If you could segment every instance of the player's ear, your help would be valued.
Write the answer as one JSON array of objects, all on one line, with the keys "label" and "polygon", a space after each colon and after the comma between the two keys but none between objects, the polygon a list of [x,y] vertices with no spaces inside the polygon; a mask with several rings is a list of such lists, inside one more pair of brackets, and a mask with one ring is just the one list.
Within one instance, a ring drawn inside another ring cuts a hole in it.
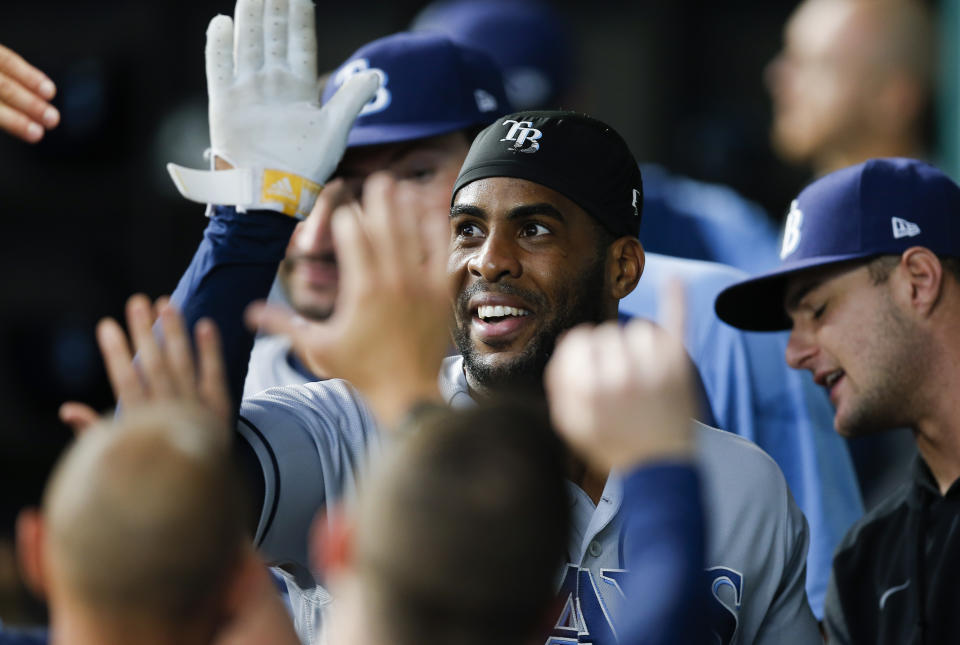
[{"label": "player's ear", "polygon": [[612,291],[611,296],[617,300],[624,298],[634,290],[642,274],[645,263],[645,253],[639,240],[632,236],[624,236],[615,240],[611,245],[608,255],[608,282],[611,286]]},{"label": "player's ear", "polygon": [[334,573],[347,568],[351,565],[353,558],[354,527],[350,515],[342,508],[329,508],[315,516],[310,533],[310,556],[312,568],[316,571],[329,572]]},{"label": "player's ear", "polygon": [[943,266],[937,256],[931,251],[924,247],[913,247],[902,253],[899,267],[900,271],[899,294],[907,298],[911,309],[923,317],[927,317],[932,311],[942,295],[944,284]]},{"label": "player's ear", "polygon": [[44,539],[44,525],[41,513],[35,508],[26,508],[19,513],[16,524],[17,554],[22,576],[29,589],[35,594],[41,598],[45,597],[47,589],[46,570],[46,557]]}]

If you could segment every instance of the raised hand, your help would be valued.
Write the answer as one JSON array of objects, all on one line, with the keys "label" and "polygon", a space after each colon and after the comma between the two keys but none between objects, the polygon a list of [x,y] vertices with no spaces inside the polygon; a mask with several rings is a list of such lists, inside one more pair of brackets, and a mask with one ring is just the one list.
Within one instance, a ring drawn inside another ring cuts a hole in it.
[{"label": "raised hand", "polygon": [[665,330],[648,321],[635,320],[623,327],[616,323],[577,327],[563,337],[546,369],[545,383],[553,425],[566,441],[593,466],[604,471],[610,468],[625,469],[655,460],[689,459],[694,449],[691,418],[695,409],[690,368],[682,342],[683,318],[683,298],[681,289],[674,284],[661,304],[665,309]]},{"label": "raised hand", "polygon": [[19,54],[0,44],[0,129],[29,143],[35,143],[41,140],[46,130],[56,127],[60,119],[59,111],[49,104],[56,92],[55,85],[47,76],[24,60]]},{"label": "raised hand", "polygon": [[[231,422],[231,407],[225,378],[219,334],[213,322],[205,318],[197,323],[193,334],[197,353],[195,360],[188,333],[179,312],[164,297],[153,308],[147,296],[137,294],[128,299],[126,311],[130,340],[115,319],[105,318],[99,322],[96,331],[97,339],[115,397],[126,409],[155,401],[173,400],[206,408],[226,425]],[[70,401],[61,407],[60,418],[80,432],[96,419],[92,408]],[[162,345],[153,334],[152,325],[158,315],[164,339]],[[134,353],[139,355],[138,364],[133,363]]]},{"label": "raised hand", "polygon": [[446,269],[449,241],[448,222],[431,214],[402,212],[394,200],[395,182],[387,173],[375,173],[366,180],[363,192],[363,214],[356,202],[338,207],[333,216],[333,230],[340,272],[340,283],[333,315],[325,322],[310,322],[281,308],[268,308],[261,304],[251,308],[248,318],[251,326],[259,326],[269,332],[289,335],[296,351],[314,372],[346,379],[363,392],[381,421],[389,427],[396,423],[414,402],[438,399],[437,374],[449,343],[450,288]]},{"label": "raised hand", "polygon": [[301,219],[309,213],[321,187],[334,171],[345,149],[347,136],[358,113],[379,89],[380,80],[375,72],[361,73],[350,79],[324,107],[320,108],[317,69],[317,46],[313,4],[308,0],[237,0],[234,19],[220,14],[211,20],[207,32],[206,59],[211,145],[213,155],[233,168],[214,172],[199,171],[168,164],[168,169],[182,195],[196,201],[275,210]]}]

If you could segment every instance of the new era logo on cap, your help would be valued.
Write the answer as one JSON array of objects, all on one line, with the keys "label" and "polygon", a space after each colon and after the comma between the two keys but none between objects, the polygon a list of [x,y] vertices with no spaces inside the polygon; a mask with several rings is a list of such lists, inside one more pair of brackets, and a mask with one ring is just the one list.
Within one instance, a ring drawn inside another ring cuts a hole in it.
[{"label": "new era logo on cap", "polygon": [[891,220],[894,239],[900,239],[906,237],[915,237],[921,233],[920,227],[915,223],[896,217],[892,217]]}]

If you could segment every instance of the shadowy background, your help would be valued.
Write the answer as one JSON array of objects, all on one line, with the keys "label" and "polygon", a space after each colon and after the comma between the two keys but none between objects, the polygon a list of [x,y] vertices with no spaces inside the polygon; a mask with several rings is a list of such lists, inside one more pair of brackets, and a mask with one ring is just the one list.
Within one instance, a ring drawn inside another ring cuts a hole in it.
[{"label": "shadowy background", "polygon": [[[74,398],[106,410],[112,401],[92,332],[97,319],[105,315],[120,316],[125,298],[137,290],[155,296],[171,292],[195,249],[204,226],[203,207],[181,199],[164,171],[167,160],[199,168],[207,141],[203,52],[206,24],[215,13],[232,14],[233,2],[218,0],[167,0],[162,2],[45,0],[38,2],[5,2],[0,10],[0,41],[46,72],[57,84],[62,124],[35,147],[0,135],[0,410],[0,547],[10,537],[16,510],[37,500],[51,464],[71,436],[55,415],[60,402]],[[649,0],[645,2],[556,0],[555,5],[568,22],[577,45],[578,79],[572,104],[563,106],[588,112],[610,123],[626,137],[638,159],[655,161],[696,178],[727,183],[758,202],[777,220],[808,176],[777,161],[766,141],[771,112],[761,72],[780,47],[782,26],[796,4],[795,0],[727,0],[721,3],[686,0]],[[317,2],[320,69],[332,69],[361,44],[406,27],[425,1],[407,0],[360,4]],[[0,556],[0,588],[11,573],[9,560]]]}]

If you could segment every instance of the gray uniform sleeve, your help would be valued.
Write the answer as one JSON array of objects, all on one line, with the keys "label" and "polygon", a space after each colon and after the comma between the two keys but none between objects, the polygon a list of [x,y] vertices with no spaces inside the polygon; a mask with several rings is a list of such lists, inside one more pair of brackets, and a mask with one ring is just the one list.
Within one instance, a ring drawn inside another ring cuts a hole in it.
[{"label": "gray uniform sleeve", "polygon": [[698,424],[698,462],[701,469],[707,526],[708,550],[706,564],[711,584],[712,619],[718,642],[733,645],[808,645],[823,643],[818,627],[808,602],[805,587],[807,550],[809,538],[806,521],[793,499],[782,473],[774,461],[755,445],[743,438]]},{"label": "gray uniform sleeve", "polygon": [[806,562],[809,537],[807,522],[784,482],[783,490],[779,493],[783,496],[781,542],[774,547],[782,550],[783,567],[780,579],[771,604],[754,642],[758,644],[812,643],[821,644],[823,640],[811,610],[805,588],[806,574]]},{"label": "gray uniform sleeve", "polygon": [[242,438],[250,444],[260,463],[264,476],[264,499],[254,541],[267,561],[293,572],[301,586],[314,584],[309,570],[308,539],[311,525],[317,512],[332,503],[355,494],[357,480],[365,466],[369,453],[379,445],[379,434],[373,417],[356,391],[346,382],[338,379],[295,386],[272,388],[243,402],[237,429]]}]

